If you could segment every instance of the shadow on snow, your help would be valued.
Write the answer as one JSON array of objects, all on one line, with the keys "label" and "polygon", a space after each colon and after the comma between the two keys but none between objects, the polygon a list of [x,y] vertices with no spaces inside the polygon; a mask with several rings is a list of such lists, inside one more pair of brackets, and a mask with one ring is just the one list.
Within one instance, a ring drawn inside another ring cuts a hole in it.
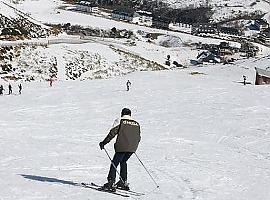
[{"label": "shadow on snow", "polygon": [[18,174],[27,179],[43,182],[57,183],[67,185],[77,186],[80,184],[72,181],[68,181],[55,178],[46,177],[33,175],[22,174]]}]

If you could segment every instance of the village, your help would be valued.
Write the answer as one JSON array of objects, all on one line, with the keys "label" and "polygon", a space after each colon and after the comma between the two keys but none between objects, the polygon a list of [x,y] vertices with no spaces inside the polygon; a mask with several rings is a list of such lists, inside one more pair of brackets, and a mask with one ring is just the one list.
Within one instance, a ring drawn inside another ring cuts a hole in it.
[{"label": "village", "polygon": [[[224,39],[227,41],[232,41],[240,43],[240,46],[231,46],[229,42],[220,42],[220,44],[211,44],[195,43],[196,48],[202,51],[193,59],[189,62],[194,65],[200,65],[204,63],[221,63],[225,64],[232,63],[240,57],[251,58],[256,56],[260,50],[255,44],[258,44],[270,47],[270,26],[268,22],[260,16],[255,19],[242,21],[235,23],[224,24],[218,23],[198,23],[188,24],[181,21],[173,21],[169,18],[155,15],[148,11],[136,10],[128,8],[120,8],[112,10],[102,8],[96,2],[80,1],[75,3],[74,7],[65,8],[72,11],[85,13],[97,16],[139,25],[148,27],[185,33],[202,37],[206,37],[220,39]],[[269,69],[262,66],[261,68],[256,68],[256,79],[255,84],[270,84],[270,76]],[[170,66],[172,64],[177,67],[184,67],[175,61],[170,61],[170,56],[169,54],[165,63],[165,64]],[[120,35],[126,35],[123,37],[129,37],[131,33],[127,31],[125,34],[117,34]],[[112,31],[116,34],[116,28]]]},{"label": "village", "polygon": [[[224,65],[229,64],[233,64],[236,60],[255,58],[261,55],[262,50],[259,46],[267,48],[270,46],[270,29],[269,24],[259,12],[250,19],[233,21],[224,23],[210,22],[199,22],[194,19],[195,15],[188,16],[184,15],[173,18],[166,17],[147,11],[125,7],[117,7],[113,9],[101,5],[96,1],[74,1],[74,4],[68,4],[59,8],[56,14],[59,14],[63,10],[84,15],[94,16],[103,19],[109,20],[128,25],[134,25],[139,28],[137,34],[129,29],[121,28],[96,28],[93,26],[82,26],[70,23],[54,24],[45,24],[52,29],[46,31],[43,29],[36,31],[40,27],[24,22],[24,26],[28,26],[34,31],[26,37],[36,37],[45,38],[43,42],[26,41],[21,43],[28,45],[43,46],[61,42],[61,39],[56,41],[49,39],[45,39],[48,35],[52,33],[56,35],[63,31],[69,35],[75,37],[80,36],[74,41],[79,43],[92,41],[104,43],[104,40],[117,39],[126,39],[123,44],[131,47],[136,45],[137,41],[139,41],[138,36],[142,38],[144,42],[151,44],[155,44],[166,47],[171,47],[166,41],[162,44],[157,44],[158,37],[163,37],[181,42],[181,37],[171,35],[174,33],[184,34],[188,37],[199,38],[191,43],[183,43],[183,45],[197,53],[188,54],[187,60],[179,59],[178,54],[172,55],[168,52],[163,54],[163,61],[158,63],[168,69],[183,68],[190,66],[195,66],[199,67],[207,65],[212,65],[220,63]],[[256,84],[263,84],[269,82],[268,66],[257,66],[253,68],[256,70],[257,78]],[[1,40],[16,40],[25,38],[16,29],[4,28],[0,36]],[[12,63],[8,63],[14,59],[3,54],[0,59],[6,60],[2,67],[3,73],[12,72]],[[74,70],[71,70],[69,78],[75,79],[81,76],[81,71],[78,76],[73,77]],[[9,47],[5,47],[3,42],[1,51],[9,51]],[[199,40],[203,38],[210,38],[209,42],[203,42]],[[54,65],[50,68],[55,69]],[[69,65],[66,69],[70,69]],[[26,14],[20,11],[21,14]],[[142,27],[141,32],[139,27]],[[147,64],[149,60],[146,59]]]},{"label": "village", "polygon": [[98,4],[87,1],[80,1],[75,4],[74,7],[68,8],[68,9],[72,10],[109,18],[115,20],[124,21],[128,23],[133,23],[138,25],[151,27],[155,28],[182,32],[189,33],[193,35],[204,36],[218,38],[225,38],[229,40],[246,40],[246,41],[259,43],[270,47],[270,27],[268,22],[259,15],[255,17],[256,19],[241,21],[239,22],[235,20],[235,24],[228,25],[219,23],[183,23],[180,18],[179,21],[173,21],[170,18],[152,14],[151,12],[147,11],[137,10],[126,8],[122,8],[111,10],[105,9],[98,6]]}]

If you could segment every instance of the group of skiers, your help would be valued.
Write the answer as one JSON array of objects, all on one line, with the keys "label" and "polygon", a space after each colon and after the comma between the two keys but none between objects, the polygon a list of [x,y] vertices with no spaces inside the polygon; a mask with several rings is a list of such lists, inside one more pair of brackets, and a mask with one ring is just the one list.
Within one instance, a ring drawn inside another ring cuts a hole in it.
[{"label": "group of skiers", "polygon": [[[141,139],[140,132],[140,126],[138,122],[131,117],[131,110],[127,108],[123,108],[121,112],[121,117],[115,120],[113,126],[104,140],[99,143],[100,150],[106,149],[103,147],[112,140],[116,135],[116,141],[114,145],[115,153],[112,160],[107,178],[108,182],[103,185],[101,189],[112,192],[116,191],[116,188],[127,190],[129,190],[129,186],[127,182],[127,162],[132,155],[137,150],[139,143]],[[119,182],[115,183],[117,168],[120,163],[120,171]],[[8,86],[8,94],[11,95],[13,91],[10,83]],[[131,83],[129,80],[126,83],[127,91],[129,91]],[[0,95],[2,95],[5,90],[1,84],[0,87]],[[22,90],[22,85],[20,84],[18,85],[19,91],[20,95]],[[51,80],[50,85],[51,85]]]},{"label": "group of skiers", "polygon": [[[8,93],[10,96],[13,92],[11,84],[9,84],[8,87]],[[0,95],[3,95],[5,90],[3,86],[4,85],[0,85]],[[126,83],[127,91],[131,90],[130,89],[131,82],[128,80]],[[21,94],[22,90],[22,85],[20,84],[19,83],[18,88],[19,94]],[[52,87],[52,83],[53,81],[54,80],[50,79],[49,80],[50,87]]]},{"label": "group of skiers", "polygon": [[[13,92],[11,84],[9,84],[8,87],[8,95],[11,95]],[[0,85],[0,95],[3,95],[5,90],[3,86],[4,85]],[[20,83],[18,86],[19,91],[18,89],[19,93],[20,95],[22,91],[22,86]]]}]

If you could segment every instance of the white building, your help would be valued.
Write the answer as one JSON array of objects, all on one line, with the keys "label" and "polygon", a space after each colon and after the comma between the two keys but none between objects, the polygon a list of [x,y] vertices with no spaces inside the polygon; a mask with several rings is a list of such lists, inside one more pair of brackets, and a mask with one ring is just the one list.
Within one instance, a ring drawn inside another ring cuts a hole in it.
[{"label": "white building", "polygon": [[124,10],[119,10],[115,9],[117,10],[113,10],[111,15],[112,17],[113,18],[119,20],[130,22],[132,22],[134,14],[134,11]]},{"label": "white building", "polygon": [[76,10],[83,12],[91,13],[95,13],[99,12],[99,10],[98,6],[90,2],[84,1],[79,1],[81,2],[76,3]]},{"label": "white building", "polygon": [[152,14],[151,12],[143,11],[136,11],[133,16],[133,18],[132,22],[136,24],[147,26],[152,26]]},{"label": "white building", "polygon": [[270,45],[270,28],[269,28],[264,31],[260,33],[260,36],[262,40],[265,44]]}]

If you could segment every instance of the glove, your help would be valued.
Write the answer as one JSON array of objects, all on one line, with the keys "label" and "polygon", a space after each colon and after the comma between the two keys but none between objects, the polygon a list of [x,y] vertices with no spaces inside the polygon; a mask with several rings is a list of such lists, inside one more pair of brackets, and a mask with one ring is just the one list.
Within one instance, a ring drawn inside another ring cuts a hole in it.
[{"label": "glove", "polygon": [[105,145],[103,142],[100,142],[99,145],[101,150],[103,150]]}]

